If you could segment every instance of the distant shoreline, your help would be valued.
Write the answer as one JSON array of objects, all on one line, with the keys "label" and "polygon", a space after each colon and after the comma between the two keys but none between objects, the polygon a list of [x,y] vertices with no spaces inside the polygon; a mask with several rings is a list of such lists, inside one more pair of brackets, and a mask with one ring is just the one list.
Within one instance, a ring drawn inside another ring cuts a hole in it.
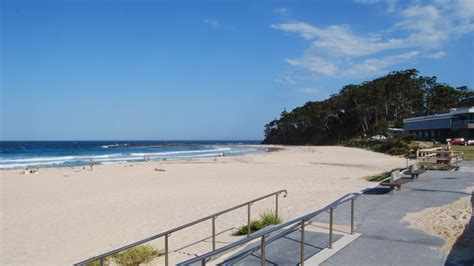
[{"label": "distant shoreline", "polygon": [[252,141],[240,142],[218,141],[197,141],[193,142],[189,141],[166,142],[148,141],[125,141],[121,142],[117,141],[98,142],[57,141],[51,142],[16,142],[2,143],[0,151],[0,169],[49,168],[82,166],[86,166],[90,164],[91,160],[94,165],[105,164],[150,161],[161,161],[194,158],[229,156],[234,156],[249,153],[256,153],[261,152],[260,144]]}]

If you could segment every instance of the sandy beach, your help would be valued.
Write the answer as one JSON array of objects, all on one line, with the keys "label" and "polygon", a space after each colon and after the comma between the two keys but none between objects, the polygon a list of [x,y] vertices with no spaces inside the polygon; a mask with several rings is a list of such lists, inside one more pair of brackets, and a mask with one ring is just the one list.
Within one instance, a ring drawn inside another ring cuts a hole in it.
[{"label": "sandy beach", "polygon": [[[95,166],[92,172],[81,167],[40,169],[39,174],[23,175],[19,169],[1,171],[1,265],[64,265],[71,264],[172,228],[232,206],[281,189],[287,189],[289,193],[287,198],[280,200],[280,213],[284,220],[318,208],[346,193],[357,191],[372,185],[363,178],[405,165],[405,159],[352,148],[326,146],[322,147],[285,147],[278,151],[234,157],[206,158],[187,160],[101,165]],[[210,222],[170,235],[170,248],[173,250],[210,235]],[[243,225],[246,221],[246,210],[242,209],[217,218],[217,231]],[[253,218],[263,211],[275,208],[273,198],[255,204],[252,208]],[[194,247],[172,254],[171,259],[189,258],[189,254],[200,252],[202,247]],[[223,235],[218,238],[219,242],[227,241],[230,237]],[[158,167],[166,171],[154,171]]]},{"label": "sandy beach", "polygon": [[[412,228],[418,229],[430,234],[441,238],[445,240],[445,244],[439,249],[446,254],[448,254],[454,250],[457,256],[468,258],[473,254],[468,250],[474,246],[474,234],[468,229],[470,220],[473,213],[471,199],[472,196],[466,196],[452,203],[436,207],[428,208],[416,213],[409,213],[404,217],[403,221],[408,222]],[[464,192],[472,194],[474,190],[474,187],[467,187]],[[464,236],[460,239],[461,235],[466,232]]]}]

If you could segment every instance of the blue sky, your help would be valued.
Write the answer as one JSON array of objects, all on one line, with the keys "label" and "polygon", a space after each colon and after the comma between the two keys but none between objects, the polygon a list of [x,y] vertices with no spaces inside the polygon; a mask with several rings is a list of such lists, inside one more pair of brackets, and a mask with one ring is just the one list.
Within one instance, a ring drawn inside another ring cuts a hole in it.
[{"label": "blue sky", "polygon": [[205,139],[263,139],[263,124],[277,117],[284,107],[289,110],[308,101],[324,99],[348,83],[359,83],[395,70],[417,68],[422,75],[433,76],[453,86],[474,86],[474,7],[472,0],[404,1],[387,0],[323,1],[14,1],[3,0],[1,10],[1,139],[6,140]]}]

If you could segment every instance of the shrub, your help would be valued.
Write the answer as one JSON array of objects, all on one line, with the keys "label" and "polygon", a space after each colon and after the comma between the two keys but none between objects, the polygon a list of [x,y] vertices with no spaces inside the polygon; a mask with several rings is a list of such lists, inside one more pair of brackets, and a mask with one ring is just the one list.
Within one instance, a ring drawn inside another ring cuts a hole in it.
[{"label": "shrub", "polygon": [[408,143],[409,143],[415,140],[416,139],[416,135],[415,134],[407,133],[403,133],[402,135],[401,133],[400,139],[405,142]]},{"label": "shrub", "polygon": [[[250,223],[250,233],[256,232],[257,231],[270,225],[276,225],[281,223],[282,222],[281,218],[277,217],[277,215],[272,212],[265,212],[260,215],[260,218],[257,220],[252,220]],[[249,226],[245,225],[240,227],[236,233],[236,235],[247,235],[248,233],[248,227]]]},{"label": "shrub", "polygon": [[367,178],[368,180],[369,181],[374,182],[378,182],[384,179],[389,177],[391,174],[391,172],[384,172],[382,173],[377,175],[371,176]]},{"label": "shrub", "polygon": [[111,256],[115,263],[122,266],[138,266],[141,264],[148,263],[159,256],[163,255],[163,252],[156,249],[151,246],[147,245],[143,245],[141,246],[137,246],[126,250]]},{"label": "shrub", "polygon": [[[100,260],[97,260],[90,262],[85,265],[87,266],[100,266]],[[110,265],[109,260],[109,258],[107,257],[103,259],[103,265],[106,266]]]},{"label": "shrub", "polygon": [[392,155],[407,155],[410,151],[410,143],[415,139],[415,135],[406,133],[404,133],[392,139],[386,140],[359,139],[351,139],[343,142],[342,145],[350,147],[362,148],[370,150],[377,152],[386,153]]}]

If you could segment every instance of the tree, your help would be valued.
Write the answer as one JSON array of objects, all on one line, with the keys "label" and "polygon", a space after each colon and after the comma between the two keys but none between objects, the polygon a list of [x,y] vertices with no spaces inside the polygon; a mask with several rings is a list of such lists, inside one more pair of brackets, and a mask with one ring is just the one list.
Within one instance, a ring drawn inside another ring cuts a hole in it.
[{"label": "tree", "polygon": [[263,143],[294,144],[298,145],[307,144],[333,144],[351,138],[385,133],[389,127],[403,127],[403,118],[446,112],[452,107],[474,106],[474,91],[464,86],[455,89],[447,84],[438,83],[436,77],[427,77],[419,76],[416,68],[402,71],[392,72],[385,76],[357,85],[352,84],[343,87],[340,92],[323,101],[308,102],[290,112],[284,111],[280,114],[280,118],[272,121],[265,125],[265,139]]},{"label": "tree", "polygon": [[435,84],[433,88],[428,92],[427,103],[429,110],[428,114],[435,114],[440,113],[449,112],[450,108],[457,107],[460,102],[460,92],[452,87],[448,85],[444,84]]}]

